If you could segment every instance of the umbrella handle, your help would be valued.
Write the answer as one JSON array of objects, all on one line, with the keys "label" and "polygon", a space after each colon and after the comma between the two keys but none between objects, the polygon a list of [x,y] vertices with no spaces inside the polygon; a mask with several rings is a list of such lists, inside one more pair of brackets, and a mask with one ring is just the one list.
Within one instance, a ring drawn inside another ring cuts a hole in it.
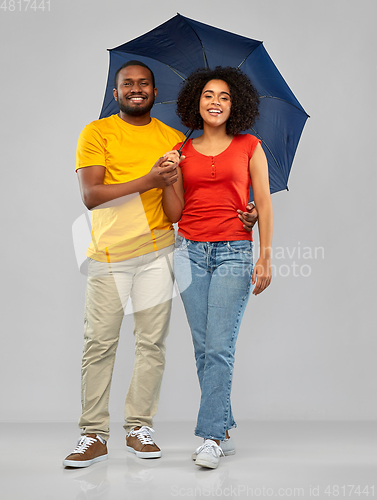
[{"label": "umbrella handle", "polygon": [[194,129],[192,129],[188,135],[187,134],[186,138],[182,144],[178,151],[179,156],[183,155],[182,154],[182,149],[194,131]]}]

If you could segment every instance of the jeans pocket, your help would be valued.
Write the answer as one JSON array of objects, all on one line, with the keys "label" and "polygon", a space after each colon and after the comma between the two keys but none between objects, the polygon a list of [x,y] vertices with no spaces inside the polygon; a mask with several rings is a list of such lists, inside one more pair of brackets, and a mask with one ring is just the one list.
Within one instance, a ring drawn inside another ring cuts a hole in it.
[{"label": "jeans pocket", "polygon": [[183,237],[179,235],[176,235],[175,244],[175,250],[178,251],[182,251],[186,249],[190,245],[191,241],[186,239]]},{"label": "jeans pocket", "polygon": [[234,241],[227,241],[226,245],[228,250],[231,252],[238,254],[245,254],[251,257],[253,256],[253,245],[252,241],[248,240],[238,240]]}]

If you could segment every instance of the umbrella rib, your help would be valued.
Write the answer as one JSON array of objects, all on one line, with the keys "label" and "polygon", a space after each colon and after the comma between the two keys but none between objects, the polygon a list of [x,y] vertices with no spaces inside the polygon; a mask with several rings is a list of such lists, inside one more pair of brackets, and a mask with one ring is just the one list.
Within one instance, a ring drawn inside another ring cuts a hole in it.
[{"label": "umbrella rib", "polygon": [[[271,96],[258,96],[261,98],[272,98],[280,100],[289,104],[293,106],[300,111],[302,111],[306,114],[309,119],[311,117],[301,108],[300,108],[294,104],[291,103],[283,99],[277,97]],[[238,66],[239,69],[242,65],[250,55],[251,55],[253,51],[254,53],[255,47],[243,60]],[[259,46],[258,44],[258,48],[262,45],[264,44],[261,41]]]},{"label": "umbrella rib", "polygon": [[199,41],[202,48],[202,50],[204,61],[205,68],[208,69],[209,67],[208,61],[206,56],[203,44],[200,38],[192,26],[188,23],[186,19],[182,16],[183,18],[190,28],[194,33]]},{"label": "umbrella rib", "polygon": [[288,186],[286,180],[285,180],[280,166],[271,150],[267,144],[261,136],[256,132],[254,128],[251,127],[251,129],[256,136],[258,137],[269,152],[271,155],[275,163],[278,168],[278,170],[285,185],[287,190],[288,190]]},{"label": "umbrella rib", "polygon": [[185,77],[184,79],[174,68],[169,65],[167,65],[169,68],[170,69],[178,76],[184,81],[185,81]]},{"label": "umbrella rib", "polygon": [[305,113],[308,118],[310,118],[310,116],[301,108],[300,108],[294,104],[284,99],[278,97],[272,96],[262,95],[264,96],[259,95],[259,98],[267,98],[279,100],[288,104],[294,107],[300,111]]},{"label": "umbrella rib", "polygon": [[[162,61],[156,57],[154,59],[167,67],[178,76],[184,81],[187,79],[183,77],[183,76],[178,73],[178,70],[177,70],[168,64],[163,61]],[[110,49],[108,50],[112,50],[114,49]]]},{"label": "umbrella rib", "polygon": [[198,37],[202,46],[202,50],[204,59],[205,67],[206,69],[209,68],[209,67],[206,55],[204,49],[204,47],[199,37]]},{"label": "umbrella rib", "polygon": [[173,100],[171,101],[162,101],[154,104],[154,106],[156,106],[162,104],[172,104],[177,103],[177,100]]},{"label": "umbrella rib", "polygon": [[[253,52],[257,49],[255,48],[254,47],[252,51],[250,51],[250,52],[243,60],[238,66],[238,70],[246,60],[252,53]],[[264,42],[260,42],[261,45]],[[259,45],[258,46],[259,48]]]}]

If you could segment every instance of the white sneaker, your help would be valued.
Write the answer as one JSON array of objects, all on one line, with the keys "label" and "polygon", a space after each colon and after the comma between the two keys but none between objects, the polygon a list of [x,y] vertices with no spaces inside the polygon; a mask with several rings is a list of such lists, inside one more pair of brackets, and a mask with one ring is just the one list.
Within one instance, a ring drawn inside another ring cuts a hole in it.
[{"label": "white sneaker", "polygon": [[223,452],[219,445],[214,441],[210,439],[206,439],[203,444],[196,451],[197,456],[195,462],[196,465],[213,469],[217,468],[219,461],[219,457],[223,455]]},{"label": "white sneaker", "polygon": [[234,443],[231,437],[228,438],[223,441],[220,441],[220,446],[223,452],[224,456],[234,455],[236,452]]},{"label": "white sneaker", "polygon": [[[220,441],[220,446],[223,452],[223,456],[225,456],[234,455],[236,452],[234,443],[231,437],[228,438],[223,441]],[[195,461],[197,457],[197,449],[192,455],[192,459]]]}]

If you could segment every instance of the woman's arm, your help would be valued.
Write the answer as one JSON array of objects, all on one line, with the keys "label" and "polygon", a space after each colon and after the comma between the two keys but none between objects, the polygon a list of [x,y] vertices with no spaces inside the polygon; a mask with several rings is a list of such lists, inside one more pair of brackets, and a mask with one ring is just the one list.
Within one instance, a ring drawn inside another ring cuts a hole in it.
[{"label": "woman's arm", "polygon": [[252,293],[257,295],[267,288],[271,282],[272,275],[271,270],[271,252],[273,225],[273,215],[268,176],[268,163],[264,151],[259,143],[249,163],[249,167],[255,204],[258,211],[258,223],[260,246],[260,256],[253,270],[252,285],[256,284]]},{"label": "woman's arm", "polygon": [[[165,187],[163,191],[162,201],[164,210],[166,214],[170,221],[174,223],[179,221],[181,217],[184,206],[184,193],[182,173],[180,168],[177,164],[177,179],[175,183]],[[168,160],[166,163],[166,169],[172,163],[168,163],[174,161],[178,163],[181,159],[185,159],[183,155],[180,159],[178,153],[179,152],[176,151],[167,153]]]}]

